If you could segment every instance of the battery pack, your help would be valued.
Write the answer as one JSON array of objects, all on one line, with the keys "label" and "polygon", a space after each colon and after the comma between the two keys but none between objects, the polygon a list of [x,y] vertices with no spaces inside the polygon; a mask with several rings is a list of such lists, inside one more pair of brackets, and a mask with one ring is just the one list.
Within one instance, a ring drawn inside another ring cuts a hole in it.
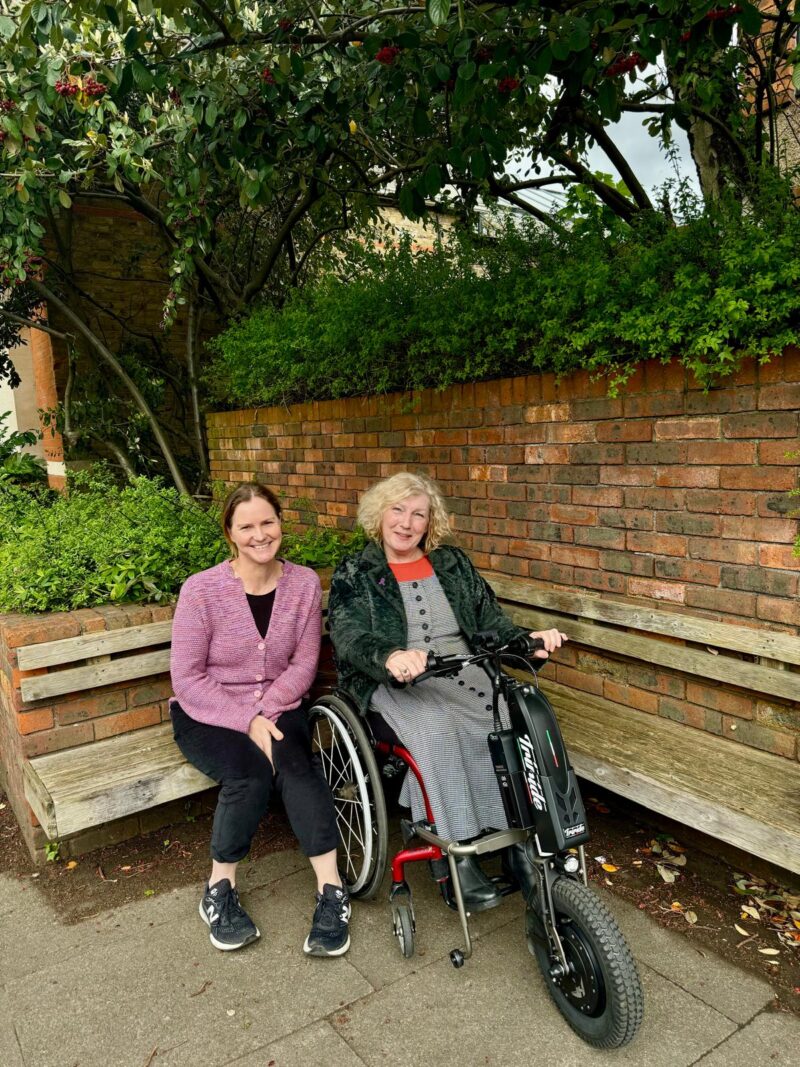
[{"label": "battery pack", "polygon": [[513,829],[530,829],[536,822],[531,816],[531,808],[524,770],[520,758],[517,739],[514,730],[508,729],[488,734],[488,743],[509,827]]}]

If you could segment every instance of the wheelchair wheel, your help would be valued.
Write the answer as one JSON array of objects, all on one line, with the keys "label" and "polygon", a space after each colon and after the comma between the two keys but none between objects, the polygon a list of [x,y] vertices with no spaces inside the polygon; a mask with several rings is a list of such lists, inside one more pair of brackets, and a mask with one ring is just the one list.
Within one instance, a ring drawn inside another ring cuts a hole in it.
[{"label": "wheelchair wheel", "polygon": [[529,906],[525,912],[529,947],[541,970],[551,997],[571,1028],[587,1043],[598,1048],[608,1049],[621,1047],[629,1043],[638,1031],[643,1016],[643,994],[637,969],[627,944],[612,915],[593,891],[573,879],[560,878],[553,884],[553,896],[558,930],[569,966],[569,974],[555,977],[550,973],[554,962],[542,941],[543,927],[540,916]]},{"label": "wheelchair wheel", "polygon": [[393,929],[404,958],[409,958],[413,956],[415,948],[414,941],[415,922],[410,904],[398,904],[392,906],[393,922]]},{"label": "wheelchair wheel", "polygon": [[347,702],[334,695],[321,697],[309,710],[313,747],[319,756],[324,774],[333,795],[340,838],[339,867],[351,897],[367,899],[373,897],[379,888],[385,871],[388,847],[388,827],[385,803],[378,766],[368,738],[357,714]]}]

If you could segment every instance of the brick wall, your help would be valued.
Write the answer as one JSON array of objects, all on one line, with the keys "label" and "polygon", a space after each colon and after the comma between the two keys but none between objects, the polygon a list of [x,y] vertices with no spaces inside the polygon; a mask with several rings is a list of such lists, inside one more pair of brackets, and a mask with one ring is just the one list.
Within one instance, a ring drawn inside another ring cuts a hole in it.
[{"label": "brick wall", "polygon": [[[637,371],[619,398],[607,398],[604,385],[579,372],[558,382],[551,374],[520,377],[431,391],[213,414],[208,421],[213,477],[232,483],[259,477],[283,493],[290,521],[350,528],[361,492],[379,478],[402,469],[422,469],[437,479],[449,500],[456,537],[478,566],[557,588],[587,590],[683,613],[800,634],[799,560],[791,549],[799,524],[790,513],[800,502],[789,495],[797,486],[800,460],[786,455],[799,449],[800,349],[790,349],[762,367],[749,364],[720,388],[705,394],[680,366],[649,363]],[[598,655],[572,646],[560,653],[554,675],[563,683],[790,758],[797,756],[799,706],[616,657]]]},{"label": "brick wall", "polygon": [[[17,668],[18,647],[169,619],[173,614],[170,606],[109,606],[40,616],[0,615],[0,781],[9,797],[32,855],[40,855],[47,839],[25,800],[21,765],[26,759],[99,740],[168,720],[168,699],[171,689],[168,673],[29,703],[23,701],[20,690],[21,678],[47,672],[46,668],[24,673]],[[120,840],[167,823],[175,818],[172,807],[168,812],[163,808],[133,816],[99,830],[91,830],[74,839],[65,854],[78,854],[97,844]],[[174,810],[184,811],[183,801]]]}]

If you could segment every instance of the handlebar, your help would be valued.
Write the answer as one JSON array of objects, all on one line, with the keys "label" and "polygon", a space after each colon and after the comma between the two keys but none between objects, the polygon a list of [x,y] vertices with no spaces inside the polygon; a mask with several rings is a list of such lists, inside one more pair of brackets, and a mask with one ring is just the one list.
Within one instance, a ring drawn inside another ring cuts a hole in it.
[{"label": "handlebar", "polygon": [[[521,635],[502,645],[496,633],[489,632],[475,635],[475,642],[479,647],[479,651],[472,655],[455,654],[439,656],[431,652],[428,657],[426,670],[407,683],[412,685],[434,676],[456,676],[465,666],[491,659],[498,660],[504,656],[512,656],[528,660],[534,652],[545,648],[544,641],[540,638],[532,638],[527,634]],[[540,658],[538,663],[543,664],[545,660]]]}]

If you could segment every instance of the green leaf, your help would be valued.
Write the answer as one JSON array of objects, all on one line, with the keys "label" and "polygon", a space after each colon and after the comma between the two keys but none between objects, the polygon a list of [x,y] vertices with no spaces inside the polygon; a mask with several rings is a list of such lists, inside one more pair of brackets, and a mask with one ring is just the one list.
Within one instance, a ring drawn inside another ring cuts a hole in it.
[{"label": "green leaf", "polygon": [[415,134],[419,136],[427,136],[433,132],[433,126],[425,108],[419,105],[414,108],[412,119],[412,126]]},{"label": "green leaf", "polygon": [[153,78],[151,73],[139,60],[135,60],[131,63],[134,81],[138,87],[144,91],[149,91],[153,85]]},{"label": "green leaf", "polygon": [[470,80],[475,76],[476,70],[476,64],[469,60],[468,62],[462,63],[458,69],[458,78],[465,80]]},{"label": "green leaf", "polygon": [[297,53],[291,53],[291,69],[295,78],[302,80],[305,74],[305,67],[302,57]]},{"label": "green leaf", "polygon": [[72,204],[71,198],[65,190],[61,189],[58,192],[58,198],[61,205],[66,209],[71,208]]},{"label": "green leaf", "polygon": [[429,18],[433,25],[438,26],[443,25],[447,20],[449,16],[452,4],[452,0],[426,0],[426,11]]},{"label": "green leaf", "polygon": [[12,37],[16,30],[16,24],[12,19],[4,15],[0,15],[0,37],[7,40]]}]

